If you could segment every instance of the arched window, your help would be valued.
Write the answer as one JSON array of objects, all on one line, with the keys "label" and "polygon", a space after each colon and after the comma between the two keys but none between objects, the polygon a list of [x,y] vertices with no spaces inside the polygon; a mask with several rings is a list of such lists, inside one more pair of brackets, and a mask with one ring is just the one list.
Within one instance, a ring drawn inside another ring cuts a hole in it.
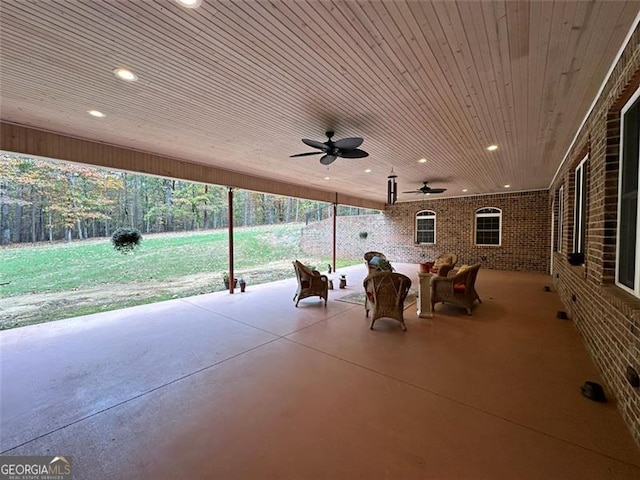
[{"label": "arched window", "polygon": [[501,209],[490,207],[485,207],[477,210],[475,214],[475,245],[501,245]]},{"label": "arched window", "polygon": [[436,234],[436,213],[433,211],[427,210],[423,210],[416,213],[415,242],[421,244],[435,244]]}]

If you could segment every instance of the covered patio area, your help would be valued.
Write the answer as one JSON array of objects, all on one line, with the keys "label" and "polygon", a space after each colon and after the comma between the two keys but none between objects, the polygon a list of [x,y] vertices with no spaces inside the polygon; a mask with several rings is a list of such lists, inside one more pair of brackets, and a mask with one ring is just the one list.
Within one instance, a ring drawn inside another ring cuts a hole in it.
[{"label": "covered patio area", "polygon": [[[640,454],[613,401],[598,404],[581,396],[579,387],[587,380],[603,382],[571,321],[555,318],[562,305],[556,293],[543,289],[552,282],[548,275],[480,269],[476,286],[482,301],[469,316],[460,308],[437,305],[434,318],[418,318],[415,303],[405,310],[407,333],[393,320],[379,320],[371,331],[362,306],[336,300],[363,287],[364,264],[340,270],[347,275],[347,288],[330,291],[326,309],[318,298],[307,298],[294,308],[295,279],[249,287],[245,293],[215,293],[10,330],[1,334],[1,450],[4,455],[64,455],[72,459],[74,479],[304,479],[421,479],[640,479]],[[417,265],[393,263],[397,270],[410,276],[417,288]]]}]

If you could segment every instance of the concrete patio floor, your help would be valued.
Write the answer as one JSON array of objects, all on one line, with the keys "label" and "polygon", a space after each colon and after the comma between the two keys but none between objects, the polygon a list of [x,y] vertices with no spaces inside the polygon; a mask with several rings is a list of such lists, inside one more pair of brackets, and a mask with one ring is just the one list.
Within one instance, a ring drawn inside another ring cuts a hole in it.
[{"label": "concrete patio floor", "polygon": [[[0,332],[0,451],[5,455],[63,455],[72,458],[73,479],[578,479],[640,479],[640,453],[610,396],[609,403],[596,403],[581,396],[580,386],[587,380],[603,383],[571,321],[556,319],[556,312],[563,309],[556,293],[543,291],[551,277],[542,274],[480,270],[476,288],[483,301],[468,317],[463,309],[437,304],[434,318],[418,318],[415,304],[405,309],[406,333],[395,320],[382,319],[371,332],[362,306],[335,299],[360,289],[366,268],[360,265],[340,270],[347,275],[347,288],[331,290],[327,308],[316,298],[304,299],[294,308],[295,279],[248,287],[245,293],[220,292]],[[417,289],[417,266],[407,264],[393,265],[412,278]]]}]

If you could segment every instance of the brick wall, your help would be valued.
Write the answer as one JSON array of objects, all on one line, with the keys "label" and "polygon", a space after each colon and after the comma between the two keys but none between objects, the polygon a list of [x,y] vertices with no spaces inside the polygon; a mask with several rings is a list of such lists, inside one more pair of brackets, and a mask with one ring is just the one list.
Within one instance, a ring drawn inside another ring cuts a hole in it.
[{"label": "brick wall", "polygon": [[565,255],[554,254],[552,273],[553,281],[570,317],[582,335],[593,359],[604,377],[609,398],[614,397],[621,414],[629,426],[636,441],[640,445],[640,389],[633,389],[624,376],[628,365],[640,371],[640,300],[616,286],[615,282],[620,124],[620,109],[640,83],[640,30],[636,29],[596,104],[574,144],[550,191],[550,199],[563,184],[565,205],[563,251],[570,252],[573,239],[574,169],[587,151],[589,157],[587,171],[587,223],[585,264],[581,266],[570,266]]},{"label": "brick wall", "polygon": [[[364,252],[374,250],[383,252],[391,261],[414,263],[430,260],[445,252],[455,252],[459,257],[458,264],[482,263],[483,268],[549,272],[551,214],[548,203],[548,191],[540,191],[444,199],[423,200],[409,203],[401,203],[388,207],[383,215],[345,216],[337,218],[337,256],[344,258],[361,258]],[[475,211],[483,207],[494,207],[502,210],[502,244],[498,246],[475,246],[474,239]],[[309,253],[326,256],[330,254],[332,219],[305,227],[302,239],[302,248]],[[436,212],[436,245],[418,245],[414,243],[415,225],[415,214],[424,208]]]}]

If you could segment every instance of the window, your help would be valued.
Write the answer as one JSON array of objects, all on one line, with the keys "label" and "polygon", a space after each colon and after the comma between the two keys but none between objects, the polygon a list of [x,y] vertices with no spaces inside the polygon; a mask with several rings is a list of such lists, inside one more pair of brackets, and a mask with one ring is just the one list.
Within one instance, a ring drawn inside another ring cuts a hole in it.
[{"label": "window", "polygon": [[476,245],[501,245],[501,210],[496,208],[482,208],[477,210],[475,216],[476,220],[475,237],[475,241]]},{"label": "window", "polygon": [[436,216],[435,212],[428,210],[424,210],[416,213],[416,243],[425,244],[435,244],[436,222]]},{"label": "window", "polygon": [[557,225],[556,229],[555,250],[561,253],[562,251],[563,230],[564,210],[564,186],[561,186],[558,191],[557,196]]},{"label": "window", "polygon": [[586,222],[586,168],[588,157],[585,157],[578,166],[575,171],[575,202],[573,244],[573,252],[578,253],[585,253]]},{"label": "window", "polygon": [[640,297],[640,239],[638,235],[638,226],[640,222],[640,211],[638,207],[638,197],[640,153],[640,88],[635,93],[623,108],[621,112],[621,132],[618,203],[617,255],[616,262],[616,284],[636,296]]}]

